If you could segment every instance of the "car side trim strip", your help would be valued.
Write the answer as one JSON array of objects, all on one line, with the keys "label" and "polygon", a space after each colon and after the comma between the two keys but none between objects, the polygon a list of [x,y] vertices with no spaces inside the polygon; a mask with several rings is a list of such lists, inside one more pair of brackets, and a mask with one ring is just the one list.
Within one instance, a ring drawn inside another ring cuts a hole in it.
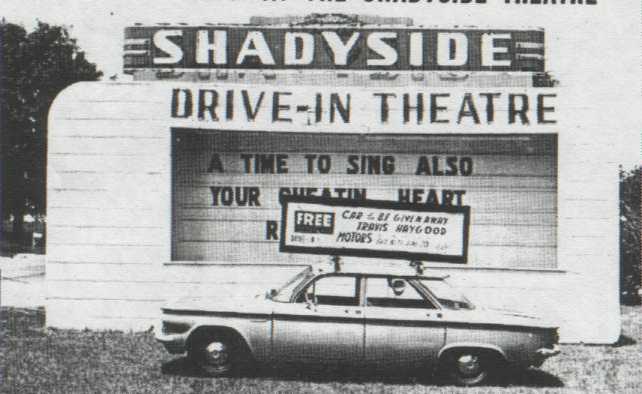
[{"label": "car side trim strip", "polygon": [[275,314],[246,313],[242,312],[218,312],[195,310],[184,310],[162,309],[163,313],[170,315],[197,316],[226,317],[259,320],[273,319],[277,320],[294,321],[322,322],[327,323],[362,323],[372,325],[384,325],[414,327],[456,327],[471,328],[498,329],[518,331],[531,331],[548,330],[553,328],[536,327],[513,325],[506,325],[497,323],[465,322],[457,322],[441,320],[421,320],[369,318],[360,317],[311,315]]}]

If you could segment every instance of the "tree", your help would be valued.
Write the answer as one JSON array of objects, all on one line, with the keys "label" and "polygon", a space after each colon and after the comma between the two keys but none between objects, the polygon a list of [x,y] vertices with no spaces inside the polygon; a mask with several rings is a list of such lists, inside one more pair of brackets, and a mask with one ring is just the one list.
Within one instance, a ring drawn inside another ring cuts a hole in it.
[{"label": "tree", "polygon": [[57,94],[66,87],[76,82],[97,80],[102,74],[93,63],[88,62],[65,27],[39,22],[35,30],[29,33],[21,26],[8,23],[4,19],[0,21],[0,186],[2,204],[2,219],[13,217],[13,233],[19,236],[23,233],[23,218],[25,214],[46,215],[46,177],[47,121],[49,108]]},{"label": "tree", "polygon": [[640,243],[640,209],[641,201],[640,176],[641,178],[640,166],[631,171],[621,171],[620,176],[620,240],[621,238],[620,266],[621,302],[627,304],[638,304],[640,300],[638,293],[640,289],[641,278]]}]

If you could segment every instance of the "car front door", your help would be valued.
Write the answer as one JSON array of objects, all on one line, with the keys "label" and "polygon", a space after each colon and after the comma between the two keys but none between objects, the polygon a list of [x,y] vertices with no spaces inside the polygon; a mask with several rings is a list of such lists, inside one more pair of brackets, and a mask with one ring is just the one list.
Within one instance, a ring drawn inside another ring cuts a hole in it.
[{"label": "car front door", "polygon": [[349,275],[326,275],[318,278],[309,284],[296,298],[294,302],[275,305],[272,337],[274,361],[334,363],[358,363],[363,361],[364,331],[364,317],[361,302],[361,278]]},{"label": "car front door", "polygon": [[446,331],[441,312],[428,298],[414,287],[412,282],[405,279],[390,277],[367,277],[365,281],[365,306],[364,311],[366,319],[365,338],[365,361],[371,365],[382,366],[388,365],[413,367],[426,365],[435,361],[439,351],[444,344]]}]

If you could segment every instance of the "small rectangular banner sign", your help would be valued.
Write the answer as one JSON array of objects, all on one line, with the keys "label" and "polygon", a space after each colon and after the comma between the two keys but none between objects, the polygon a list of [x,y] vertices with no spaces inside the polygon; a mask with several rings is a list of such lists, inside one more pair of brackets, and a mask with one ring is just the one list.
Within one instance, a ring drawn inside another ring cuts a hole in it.
[{"label": "small rectangular banner sign", "polygon": [[284,196],[281,200],[282,208],[282,218],[280,246],[282,252],[389,258],[438,262],[466,263],[468,245],[470,214],[470,206],[440,206],[400,203],[392,201],[335,199],[320,197]]}]

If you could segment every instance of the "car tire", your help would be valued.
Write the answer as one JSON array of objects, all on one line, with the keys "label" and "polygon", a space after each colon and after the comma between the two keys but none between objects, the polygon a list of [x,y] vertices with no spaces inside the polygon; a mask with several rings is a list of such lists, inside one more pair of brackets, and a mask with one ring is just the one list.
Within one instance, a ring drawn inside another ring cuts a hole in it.
[{"label": "car tire", "polygon": [[482,385],[490,381],[493,376],[497,366],[497,358],[488,352],[477,349],[463,349],[451,352],[445,356],[445,361],[442,365],[442,371],[449,381],[459,386],[477,386]]},{"label": "car tire", "polygon": [[194,339],[191,347],[188,353],[188,357],[194,366],[203,374],[210,377],[218,377],[233,376],[239,372],[242,358],[242,347],[240,341],[227,335],[207,334]]}]

